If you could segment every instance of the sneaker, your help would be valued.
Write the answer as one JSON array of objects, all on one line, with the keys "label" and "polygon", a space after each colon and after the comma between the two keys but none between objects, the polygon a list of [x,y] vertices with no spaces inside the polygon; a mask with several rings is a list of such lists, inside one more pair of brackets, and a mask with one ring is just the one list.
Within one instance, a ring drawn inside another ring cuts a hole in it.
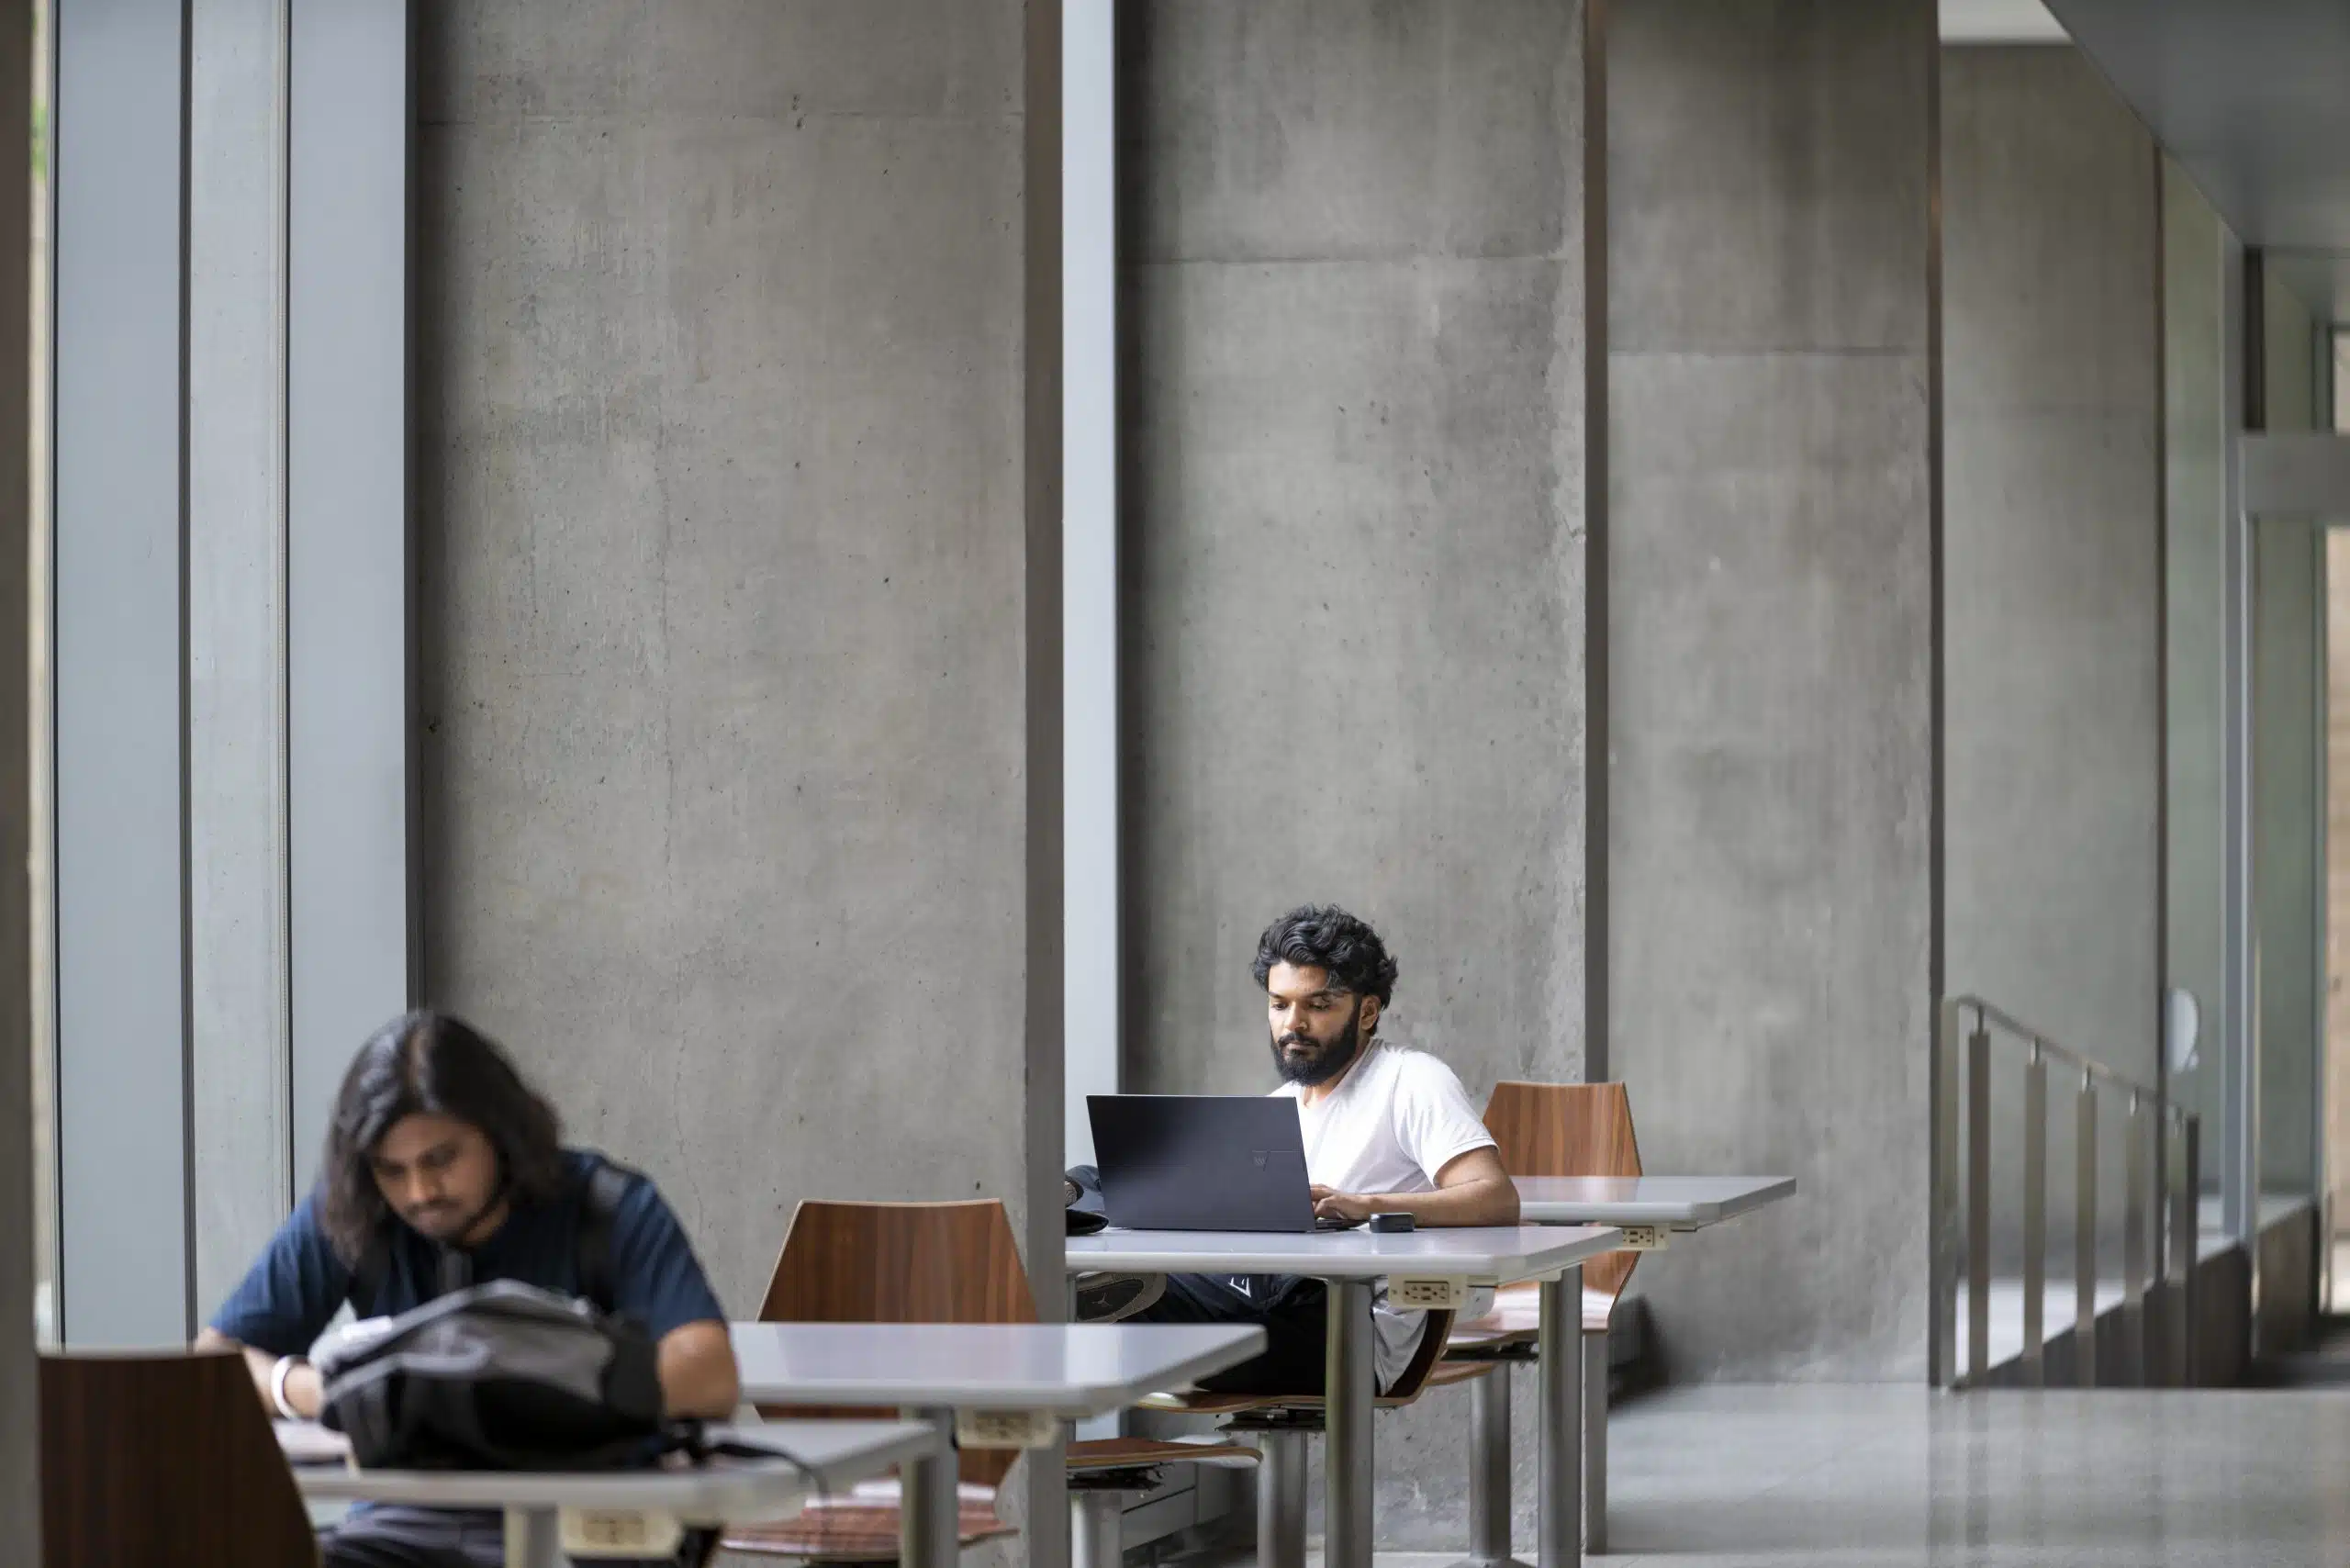
[{"label": "sneaker", "polygon": [[1099,1272],[1080,1275],[1076,1282],[1076,1321],[1082,1323],[1117,1322],[1133,1316],[1157,1304],[1164,1295],[1166,1283],[1164,1275]]}]

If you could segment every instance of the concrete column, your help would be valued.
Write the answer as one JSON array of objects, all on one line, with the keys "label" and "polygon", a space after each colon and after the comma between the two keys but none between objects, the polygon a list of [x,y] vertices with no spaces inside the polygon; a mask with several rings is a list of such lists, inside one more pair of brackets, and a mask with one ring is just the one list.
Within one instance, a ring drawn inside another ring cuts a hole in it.
[{"label": "concrete column", "polygon": [[[2158,1082],[2164,960],[2164,510],[2160,173],[2152,136],[2076,49],[2064,45],[1953,48],[1942,53],[1947,520],[1945,525],[1947,910],[1950,989],[1983,997],[2143,1084]],[[2124,1104],[2102,1109],[2105,1266],[2120,1277]],[[1995,1167],[2020,1168],[2022,1090],[2019,1058],[1996,1065]],[[2073,1164],[2052,1159],[2050,1243],[2060,1259],[2074,1246]],[[2020,1209],[2010,1198],[2000,1224],[2009,1246],[2020,1244]]]},{"label": "concrete column", "polygon": [[1742,1377],[1922,1377],[1926,1349],[1927,1058],[1937,973],[1935,693],[1939,321],[1935,218],[1936,15],[1929,0],[1616,0],[1608,29],[1611,909],[1612,1064],[1631,1088],[1644,1158],[1653,1169],[1789,1170],[1807,1193],[1641,1275],[1678,1373]]},{"label": "concrete column", "polygon": [[1305,899],[1339,901],[1382,930],[1404,971],[1386,1032],[1440,1051],[1481,1096],[1496,1078],[1577,1079],[1583,1064],[1584,60],[1582,7],[1512,0],[1381,7],[1166,0],[1121,12],[1122,274],[1127,337],[1124,471],[1130,1085],[1156,1091],[1249,1091],[1270,1082],[1261,1000],[1248,973],[1257,935],[1271,916]]},{"label": "concrete column", "polygon": [[[1248,973],[1257,935],[1275,913],[1305,900],[1341,902],[1381,929],[1403,968],[1382,1034],[1442,1054],[1481,1102],[1497,1079],[1579,1080],[1598,986],[1584,962],[1593,892],[1587,876],[1587,646],[1597,633],[1589,425],[1598,413],[1586,323],[1602,252],[1585,249],[1600,189],[1584,7],[1534,0],[1448,0],[1405,6],[1335,6],[1313,0],[1156,0],[1120,11],[1123,585],[1127,1087],[1143,1091],[1249,1092],[1270,1086],[1262,1000]],[[1460,1406],[1435,1399],[1382,1420],[1378,1536],[1383,1547],[1456,1547],[1466,1494],[1423,1479],[1459,1472]]]},{"label": "concrete column", "polygon": [[290,1185],[287,1079],[286,778],[283,744],[285,691],[285,44],[281,0],[207,0],[192,8],[190,134],[188,703],[194,1223],[198,1312],[207,1314],[233,1287],[286,1211]]},{"label": "concrete column", "polygon": [[2324,849],[2322,814],[2325,611],[2324,526],[2310,518],[2261,518],[2255,522],[2253,759],[2258,1034],[2258,1165],[2262,1194],[2307,1199],[2318,1190],[2320,1106],[2318,1069],[2322,1025],[2322,913]]},{"label": "concrete column", "polygon": [[2163,159],[2165,543],[2165,823],[2166,985],[2187,991],[2199,1005],[2197,1067],[2181,1073],[2173,1063],[2165,1087],[2203,1118],[2203,1137],[2216,1169],[2227,1012],[2225,759],[2228,504],[2223,230],[2217,215],[2177,163]]},{"label": "concrete column", "polygon": [[[27,570],[34,520],[28,510],[31,363],[30,310],[0,312],[0,1233],[13,1238],[0,1257],[0,1561],[40,1562],[38,1365],[34,1342],[35,1215],[31,926],[32,891],[28,874],[32,766],[28,618],[34,601]],[[0,168],[9,171],[0,193],[0,298],[24,302],[30,295],[32,148],[29,143],[35,6],[20,3],[0,6]]]},{"label": "concrete column", "polygon": [[1048,1312],[1059,1302],[1060,1031],[1058,5],[942,0],[840,7],[674,0],[522,0],[487,8],[421,7],[418,52],[418,369],[423,992],[506,1040],[565,1112],[572,1137],[646,1168],[677,1207],[729,1307],[755,1309],[796,1203],[808,1196],[1005,1200]]},{"label": "concrete column", "polygon": [[[2261,1193],[2306,1197],[2317,1190],[2318,1061],[2322,1022],[2322,707],[2324,655],[2323,521],[2266,516],[2255,522],[2255,565],[2252,760],[2257,1035],[2257,1160]],[[2265,430],[2286,431],[2319,429],[2317,331],[2312,311],[2265,268]]]}]

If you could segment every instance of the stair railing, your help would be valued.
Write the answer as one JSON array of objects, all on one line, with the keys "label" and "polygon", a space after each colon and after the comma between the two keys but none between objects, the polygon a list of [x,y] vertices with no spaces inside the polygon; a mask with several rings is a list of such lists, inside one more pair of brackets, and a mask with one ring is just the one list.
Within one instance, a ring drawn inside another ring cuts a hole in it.
[{"label": "stair railing", "polygon": [[[2197,1360],[2192,1291],[2197,1258],[2200,1119],[2158,1091],[2069,1050],[1978,997],[1945,998],[1938,1011],[1931,1071],[1930,1383],[1942,1388],[1980,1388],[1991,1373],[1993,1135],[1992,1071],[1995,1044],[2013,1052],[2022,1064],[2022,1350],[2020,1374],[2024,1386],[2044,1386],[2050,1091],[2071,1095],[2075,1131],[2073,1365],[2079,1386],[2096,1386],[2098,1373],[2098,1120],[2108,1104],[2123,1112],[2122,1301],[2120,1317],[2121,1384],[2192,1384]],[[2162,1346],[2147,1343],[2149,1284],[2164,1302]],[[1966,1365],[1959,1367],[1958,1316],[1961,1277],[1965,1281]],[[2150,1185],[2150,1169],[2164,1172],[2157,1191]]]}]

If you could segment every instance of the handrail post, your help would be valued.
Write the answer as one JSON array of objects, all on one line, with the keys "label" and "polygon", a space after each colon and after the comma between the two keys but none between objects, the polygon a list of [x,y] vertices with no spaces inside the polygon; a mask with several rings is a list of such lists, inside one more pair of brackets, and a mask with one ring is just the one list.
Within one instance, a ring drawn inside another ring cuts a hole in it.
[{"label": "handrail post", "polygon": [[1930,1384],[1947,1390],[1957,1384],[1956,1353],[1958,1119],[1960,1002],[1947,997],[1941,1003],[1930,1051],[1930,1258],[1929,1343]]},{"label": "handrail post", "polygon": [[2124,1296],[2122,1325],[2128,1385],[2142,1386],[2146,1383],[2147,1350],[2144,1325],[2147,1266],[2146,1225],[2148,1215],[2146,1189],[2150,1120],[2144,1113],[2143,1092],[2133,1089],[2129,1095],[2125,1151],[2125,1196],[2123,1249]]},{"label": "handrail post", "polygon": [[2179,1327],[2177,1338],[2177,1377],[2179,1386],[2195,1386],[2200,1383],[2198,1356],[2197,1276],[2199,1261],[2200,1178],[2199,1173],[2199,1118],[2190,1113],[2181,1115],[2179,1173],[2172,1243],[2177,1283],[2173,1298]]},{"label": "handrail post", "polygon": [[2044,1302],[2046,1281],[2047,1063],[2042,1042],[2034,1038],[2031,1045],[2025,1078],[2023,1173],[2023,1379],[2028,1387],[2044,1387]]},{"label": "handrail post", "polygon": [[2096,1221],[2097,1212],[2097,1103],[2094,1074],[2085,1069],[2081,1071],[2076,1097],[2076,1159],[2075,1233],[2076,1316],[2074,1348],[2077,1385],[2087,1389],[2097,1385],[2096,1290],[2098,1269]]},{"label": "handrail post", "polygon": [[1979,1018],[1968,1038],[1967,1087],[1967,1195],[1968,1362],[1967,1387],[1979,1388],[1986,1383],[1989,1365],[1990,1240],[1990,1037],[1987,1024]]}]

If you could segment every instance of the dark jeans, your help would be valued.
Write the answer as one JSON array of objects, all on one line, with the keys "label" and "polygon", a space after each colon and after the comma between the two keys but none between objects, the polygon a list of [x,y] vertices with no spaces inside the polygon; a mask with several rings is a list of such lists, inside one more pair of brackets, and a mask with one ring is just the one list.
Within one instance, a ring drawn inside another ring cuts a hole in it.
[{"label": "dark jeans", "polygon": [[504,1568],[503,1519],[498,1512],[445,1510],[386,1505],[353,1511],[341,1525],[320,1535],[322,1568]]},{"label": "dark jeans", "polygon": [[[322,1568],[505,1568],[503,1515],[494,1511],[431,1509],[401,1506],[381,1505],[353,1511],[341,1525],[320,1535]],[[714,1544],[713,1531],[690,1531],[674,1563],[698,1566],[706,1561]],[[597,1568],[631,1568],[627,1562],[599,1560]]]},{"label": "dark jeans", "polygon": [[1202,1389],[1233,1394],[1318,1395],[1324,1393],[1326,1374],[1327,1294],[1324,1282],[1296,1276],[1169,1274],[1162,1299],[1136,1316],[1133,1321],[1189,1324],[1241,1324],[1263,1327],[1269,1348],[1259,1357],[1199,1381]]}]

